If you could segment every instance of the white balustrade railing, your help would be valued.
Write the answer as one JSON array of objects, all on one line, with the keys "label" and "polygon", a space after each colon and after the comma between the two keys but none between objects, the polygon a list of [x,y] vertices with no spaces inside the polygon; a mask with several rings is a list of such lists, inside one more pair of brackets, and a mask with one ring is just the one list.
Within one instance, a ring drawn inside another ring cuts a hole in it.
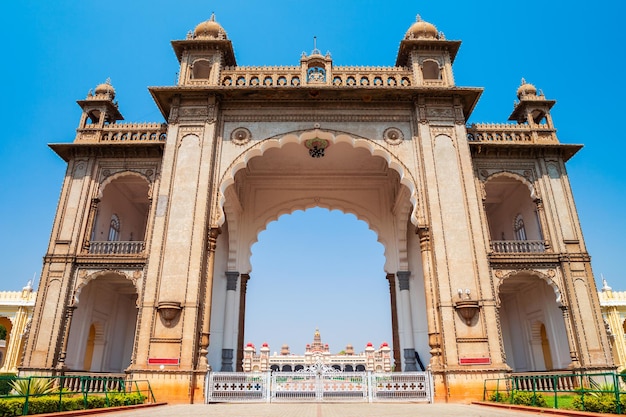
[{"label": "white balustrade railing", "polygon": [[492,251],[495,253],[541,253],[545,252],[545,241],[525,240],[506,240],[504,241],[492,241],[491,243]]},{"label": "white balustrade railing", "polygon": [[89,248],[88,252],[91,254],[139,254],[143,252],[146,244],[142,241],[91,241],[89,244]]}]

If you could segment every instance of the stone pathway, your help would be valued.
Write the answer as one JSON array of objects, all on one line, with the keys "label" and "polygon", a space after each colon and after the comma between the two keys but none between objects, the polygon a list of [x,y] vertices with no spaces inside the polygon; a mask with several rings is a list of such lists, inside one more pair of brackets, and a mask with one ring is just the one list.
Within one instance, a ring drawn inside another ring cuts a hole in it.
[{"label": "stone pathway", "polygon": [[169,405],[109,413],[104,414],[108,417],[205,417],[351,417],[459,417],[500,417],[524,415],[528,416],[539,415],[539,413],[533,413],[489,408],[478,405],[454,404],[427,404],[363,403],[335,403],[265,404],[234,404],[215,404]]}]

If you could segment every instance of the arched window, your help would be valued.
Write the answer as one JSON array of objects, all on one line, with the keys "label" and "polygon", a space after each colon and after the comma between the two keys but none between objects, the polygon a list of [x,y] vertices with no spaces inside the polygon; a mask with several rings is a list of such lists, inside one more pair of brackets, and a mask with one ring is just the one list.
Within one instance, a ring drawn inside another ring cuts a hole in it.
[{"label": "arched window", "polygon": [[320,82],[325,82],[326,80],[326,72],[324,68],[320,67],[310,67],[307,71],[307,80],[309,83]]},{"label": "arched window", "polygon": [[439,65],[437,62],[430,60],[423,62],[422,67],[422,73],[424,80],[441,80],[441,73]]},{"label": "arched window", "polygon": [[515,219],[514,224],[514,231],[515,239],[518,240],[527,240],[526,230],[525,230],[523,218],[521,214],[518,214]]},{"label": "arched window", "polygon": [[111,219],[109,232],[108,237],[108,241],[117,241],[119,240],[120,228],[120,222],[119,217],[115,214],[113,214]]},{"label": "arched window", "polygon": [[192,79],[208,79],[210,75],[211,68],[211,64],[208,60],[201,59],[194,61],[192,68]]}]

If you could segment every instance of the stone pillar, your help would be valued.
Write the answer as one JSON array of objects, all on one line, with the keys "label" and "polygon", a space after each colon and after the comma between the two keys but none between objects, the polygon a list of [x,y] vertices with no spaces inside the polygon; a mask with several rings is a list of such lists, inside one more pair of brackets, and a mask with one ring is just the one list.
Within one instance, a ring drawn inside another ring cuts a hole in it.
[{"label": "stone pillar", "polygon": [[441,366],[441,336],[439,328],[439,321],[437,307],[438,294],[432,267],[432,254],[430,230],[428,227],[419,227],[416,231],[420,240],[420,246],[425,287],[425,304],[427,315],[429,342],[430,352],[431,356],[430,361],[431,366],[437,368]]},{"label": "stone pillar", "polygon": [[66,307],[65,318],[65,324],[63,333],[63,337],[61,351],[58,360],[56,368],[58,370],[63,371],[66,369],[65,362],[66,357],[68,340],[73,317],[73,313],[76,308],[76,305],[72,303]]},{"label": "stone pillar", "polygon": [[243,359],[244,339],[245,317],[246,296],[247,290],[247,283],[250,278],[249,274],[241,274],[239,312],[238,335],[237,341],[237,345],[236,368],[237,372],[243,372]]},{"label": "stone pillar", "polygon": [[399,334],[398,323],[397,303],[396,296],[396,291],[395,274],[387,274],[386,277],[389,283],[391,310],[392,333],[393,353],[394,362],[395,366],[394,371],[397,372],[401,372],[401,358]]},{"label": "stone pillar", "polygon": [[221,231],[219,228],[210,228],[208,234],[207,258],[205,271],[206,277],[205,281],[203,311],[199,348],[199,355],[197,368],[201,370],[208,370],[209,366],[207,357],[210,340],[210,323],[211,317],[212,295],[214,271],[214,265],[216,245],[217,238]]},{"label": "stone pillar", "polygon": [[570,357],[571,361],[570,368],[575,369],[580,367],[580,362],[578,357],[577,348],[577,341],[574,335],[572,326],[572,322],[570,316],[568,307],[565,305],[558,307],[562,310],[563,317],[567,332],[568,342],[569,347],[570,351]]},{"label": "stone pillar", "polygon": [[401,305],[401,312],[403,319],[405,340],[404,341],[404,354],[405,366],[404,371],[417,371],[413,335],[413,330],[409,290],[410,271],[398,271],[397,274],[399,284]]},{"label": "stone pillar", "polygon": [[88,252],[89,248],[94,225],[97,212],[98,205],[100,201],[98,198],[92,198],[88,218],[83,241],[83,252]]},{"label": "stone pillar", "polygon": [[551,247],[550,240],[547,238],[548,226],[545,220],[545,215],[543,201],[539,198],[535,199],[537,221],[538,219],[541,235],[541,237],[544,241],[546,251],[551,251]]},{"label": "stone pillar", "polygon": [[227,282],[227,286],[225,308],[224,339],[222,351],[222,363],[221,372],[230,372],[234,371],[233,366],[234,342],[233,338],[235,317],[234,310],[235,306],[237,283],[239,276],[239,272],[231,271],[227,271],[226,274]]}]

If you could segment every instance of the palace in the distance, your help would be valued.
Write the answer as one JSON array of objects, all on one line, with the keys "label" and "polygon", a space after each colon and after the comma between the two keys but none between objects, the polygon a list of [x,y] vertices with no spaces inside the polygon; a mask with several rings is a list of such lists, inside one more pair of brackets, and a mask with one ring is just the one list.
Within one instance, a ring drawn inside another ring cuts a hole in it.
[{"label": "palace in the distance", "polygon": [[266,225],[283,214],[316,206],[351,213],[368,224],[384,247],[385,262],[379,276],[389,284],[391,367],[398,372],[419,370],[418,356],[433,376],[435,400],[463,400],[482,397],[483,381],[516,372],[606,370],[614,368],[595,283],[565,165],[583,146],[560,142],[550,112],[555,102],[523,80],[512,113],[505,109],[492,117],[509,123],[467,123],[483,89],[456,85],[453,66],[461,41],[447,39],[433,25],[418,18],[390,50],[397,50],[396,61],[387,67],[335,65],[331,56],[315,49],[289,66],[238,66],[232,44],[223,27],[212,18],[171,44],[180,67],[177,84],[148,88],[165,122],[125,123],[112,84],[103,82],[78,103],[82,110],[74,141],[49,145],[67,164],[20,370],[22,375],[106,373],[150,381],[159,401],[202,401],[206,372],[242,371],[247,353],[244,341],[247,282],[254,278],[250,248]]},{"label": "palace in the distance", "polygon": [[243,372],[258,372],[277,371],[290,372],[310,369],[318,364],[335,370],[349,372],[392,372],[391,350],[387,342],[383,342],[377,350],[372,343],[368,342],[363,352],[355,354],[354,347],[350,344],[340,353],[332,354],[328,344],[322,343],[320,331],[316,329],[312,344],[307,344],[303,355],[291,354],[288,345],[281,346],[280,355],[277,351],[272,355],[268,343],[263,343],[258,353],[253,343],[248,343],[244,349],[243,362]]}]

